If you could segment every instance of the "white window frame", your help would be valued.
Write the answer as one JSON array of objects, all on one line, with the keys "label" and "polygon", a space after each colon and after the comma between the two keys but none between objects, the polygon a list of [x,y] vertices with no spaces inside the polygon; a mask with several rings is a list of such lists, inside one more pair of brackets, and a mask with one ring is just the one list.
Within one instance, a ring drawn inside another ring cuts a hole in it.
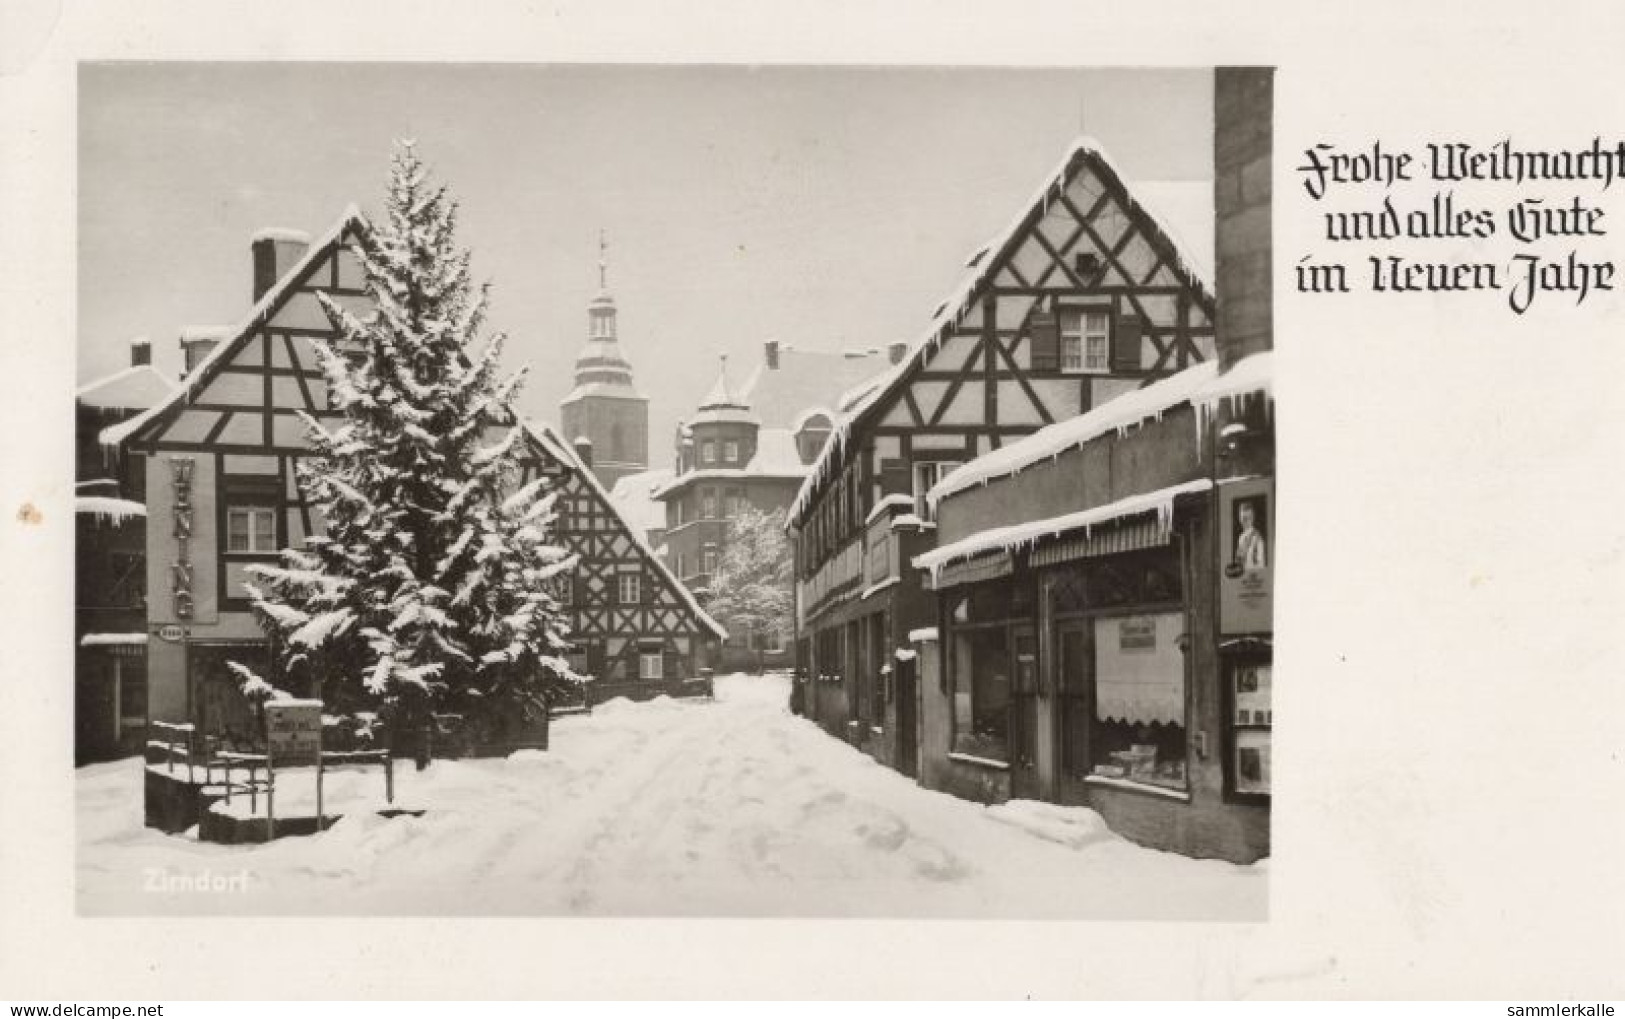
[{"label": "white window frame", "polygon": [[641,574],[636,572],[629,572],[617,574],[617,603],[623,605],[638,604],[642,601],[641,582]]},{"label": "white window frame", "polygon": [[732,440],[724,442],[724,462],[728,464],[737,464],[740,455],[739,442]]},{"label": "white window frame", "polygon": [[717,456],[716,444],[715,440],[704,440],[701,445],[701,459],[702,465],[709,466],[716,464],[716,454]]},{"label": "white window frame", "polygon": [[[247,554],[276,553],[276,510],[271,507],[252,505],[233,505],[226,508],[226,552]],[[246,516],[247,547],[232,547],[234,519]],[[255,524],[257,519],[266,525],[266,533],[262,534]],[[265,538],[265,543],[262,548],[257,538]]]},{"label": "white window frame", "polygon": [[664,680],[664,654],[662,650],[647,650],[640,648],[639,653],[639,680]]},{"label": "white window frame", "polygon": [[700,565],[702,574],[711,574],[715,572],[719,563],[719,551],[717,545],[713,543],[705,543],[702,547]]},{"label": "white window frame", "polygon": [[717,518],[718,506],[717,496],[714,490],[704,490],[701,495],[701,519],[710,520]]},{"label": "white window frame", "polygon": [[[1062,372],[1072,374],[1105,374],[1111,370],[1111,312],[1108,306],[1079,305],[1061,308],[1059,363]],[[1098,341],[1098,359],[1091,356],[1091,341]]]},{"label": "white window frame", "polygon": [[931,520],[932,516],[926,495],[940,480],[962,465],[964,461],[952,460],[915,460],[912,465],[913,492],[915,513],[923,520]]}]

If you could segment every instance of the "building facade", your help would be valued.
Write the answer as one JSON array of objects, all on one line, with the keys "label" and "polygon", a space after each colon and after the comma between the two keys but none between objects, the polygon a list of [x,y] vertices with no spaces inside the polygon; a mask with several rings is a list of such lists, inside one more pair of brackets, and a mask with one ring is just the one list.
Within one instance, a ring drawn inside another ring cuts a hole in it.
[{"label": "building facade", "polygon": [[619,344],[616,302],[607,289],[607,267],[600,257],[600,289],[588,307],[588,337],[575,362],[575,387],[560,405],[562,431],[574,448],[590,446],[592,471],[604,487],[612,490],[620,479],[648,468],[648,400],[634,385],[633,371]]},{"label": "building facade", "polygon": [[[148,719],[196,723],[205,734],[228,734],[249,724],[228,660],[267,669],[270,651],[242,586],[251,565],[276,561],[280,551],[320,532],[323,522],[296,485],[295,463],[308,452],[300,411],[320,419],[332,419],[314,343],[339,339],[315,295],[320,291],[359,315],[369,314],[371,303],[351,247],[369,228],[353,206],[314,244],[285,231],[256,238],[252,247],[256,302],[244,320],[198,353],[180,387],[165,401],[103,433],[104,443],[144,458],[148,510],[146,534]],[[593,473],[555,433],[530,426],[526,474],[549,473],[564,488],[555,535],[584,558],[570,596],[582,664],[613,683],[649,676],[654,685],[678,683],[703,668],[709,645],[724,635],[618,517]]]},{"label": "building facade", "polygon": [[145,466],[100,445],[100,431],[129,418],[166,398],[175,385],[151,365],[151,342],[143,338],[132,342],[130,367],[82,386],[76,393],[75,694],[75,763],[106,760],[138,752],[144,742],[147,686],[146,663]]},{"label": "building facade", "polygon": [[1082,138],[1072,145],[1037,195],[991,243],[971,256],[961,282],[934,314],[928,332],[843,412],[788,514],[796,542],[799,708],[819,723],[908,775],[920,773],[920,674],[909,635],[937,625],[938,599],[909,564],[936,547],[939,533],[927,492],[961,465],[1055,422],[1073,418],[1213,355],[1214,299],[1192,254],[1177,242],[1167,224],[1140,201],[1096,142]]},{"label": "building facade", "polygon": [[1217,357],[973,460],[934,486],[938,546],[913,560],[936,595],[937,624],[915,631],[908,655],[919,662],[920,766],[923,785],[986,802],[1025,798],[1091,807],[1118,833],[1145,845],[1189,855],[1249,862],[1270,854],[1273,709],[1273,611],[1276,531],[1270,309],[1270,72],[1222,68],[1216,75]]},{"label": "building facade", "polygon": [[[666,560],[684,583],[704,597],[728,544],[731,523],[747,507],[769,515],[786,511],[830,434],[834,418],[852,396],[850,391],[884,370],[890,357],[901,356],[901,348],[838,352],[804,351],[773,340],[765,343],[763,361],[742,384],[730,379],[725,358],[717,379],[692,416],[678,425],[671,478],[652,493],[666,506]],[[733,669],[788,664],[791,633],[735,633],[723,647],[723,667]]]}]

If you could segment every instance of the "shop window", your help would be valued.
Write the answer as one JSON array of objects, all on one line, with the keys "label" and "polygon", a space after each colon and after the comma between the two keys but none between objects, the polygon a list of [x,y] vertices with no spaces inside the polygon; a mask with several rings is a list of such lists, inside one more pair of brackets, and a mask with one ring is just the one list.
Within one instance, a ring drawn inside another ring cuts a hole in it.
[{"label": "shop window", "polygon": [[952,648],[953,695],[953,751],[991,760],[1008,761],[1010,686],[1010,658],[1006,626],[996,625],[991,627],[961,628],[954,633]]},{"label": "shop window", "polygon": [[1184,629],[1184,614],[1178,611],[1101,617],[1093,621],[1095,707],[1090,736],[1091,774],[1182,791],[1186,786],[1186,743],[1184,661],[1179,645]]},{"label": "shop window", "polygon": [[1102,373],[1109,370],[1110,353],[1110,314],[1107,308],[1062,308],[1060,314],[1060,362],[1062,371],[1080,373]]},{"label": "shop window", "polygon": [[235,553],[271,553],[276,551],[275,512],[273,508],[254,506],[235,506],[227,508],[227,551]]},{"label": "shop window", "polygon": [[1230,770],[1233,791],[1239,794],[1268,796],[1271,791],[1271,742],[1273,719],[1272,694],[1272,665],[1268,663],[1234,663],[1229,669],[1232,712],[1230,745],[1232,758]]},{"label": "shop window", "polygon": [[926,497],[930,489],[960,465],[959,461],[916,461],[913,466],[913,491],[915,514],[923,520],[931,520],[930,509]]}]

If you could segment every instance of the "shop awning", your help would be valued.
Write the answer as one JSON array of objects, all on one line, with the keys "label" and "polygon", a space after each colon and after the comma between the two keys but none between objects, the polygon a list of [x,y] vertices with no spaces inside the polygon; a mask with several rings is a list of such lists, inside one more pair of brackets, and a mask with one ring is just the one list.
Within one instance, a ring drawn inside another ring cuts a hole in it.
[{"label": "shop awning", "polygon": [[1141,520],[1126,521],[1108,529],[1068,537],[1038,548],[1032,553],[1031,562],[1034,567],[1053,565],[1081,559],[1165,546],[1171,541],[1171,528],[1161,518],[1149,518]]},{"label": "shop awning", "polygon": [[1013,570],[1012,557],[1007,553],[1002,552],[944,566],[935,573],[934,588],[939,590],[960,585],[996,579],[1009,575]]},{"label": "shop awning", "polygon": [[1075,536],[1087,539],[1093,536],[1095,528],[1144,514],[1154,514],[1153,523],[1165,533],[1171,526],[1175,498],[1210,490],[1214,486],[1211,478],[1199,478],[1178,485],[1126,497],[1111,503],[1072,513],[985,530],[915,557],[912,565],[931,572],[936,587],[949,586],[940,578],[961,560],[973,560],[988,553],[1002,553],[1007,561],[1011,553],[1023,549],[1035,549],[1049,544],[1052,539]]}]

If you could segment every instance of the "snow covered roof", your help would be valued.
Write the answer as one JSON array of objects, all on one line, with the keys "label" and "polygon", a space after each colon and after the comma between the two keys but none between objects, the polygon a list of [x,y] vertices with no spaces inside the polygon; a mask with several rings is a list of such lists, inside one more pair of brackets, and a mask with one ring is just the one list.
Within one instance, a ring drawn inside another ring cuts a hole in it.
[{"label": "snow covered roof", "polygon": [[671,478],[654,492],[654,497],[662,500],[698,481],[718,481],[760,479],[799,479],[805,477],[810,468],[801,461],[794,433],[787,429],[764,429],[758,431],[758,444],[754,457],[742,468],[702,468],[688,471]]},{"label": "snow covered roof", "polygon": [[312,240],[311,236],[308,232],[296,229],[280,227],[266,227],[255,232],[252,236],[252,241],[258,241],[267,240],[280,242],[310,244]]},{"label": "snow covered roof", "polygon": [[654,497],[654,492],[670,480],[674,472],[669,468],[658,468],[623,476],[616,481],[610,496],[622,518],[645,534],[652,530],[664,530],[667,526],[666,505]]},{"label": "snow covered roof", "polygon": [[106,522],[116,526],[132,518],[146,516],[146,508],[142,503],[120,498],[104,496],[75,496],[75,513],[94,516],[98,522]]},{"label": "snow covered roof", "polygon": [[179,339],[183,343],[202,341],[219,341],[230,338],[233,332],[233,327],[229,324],[192,324],[181,326]]},{"label": "snow covered roof", "polygon": [[300,260],[263,294],[240,322],[226,330],[226,342],[219,342],[168,396],[142,413],[102,431],[100,441],[105,446],[119,446],[171,409],[188,401],[204,382],[212,378],[217,365],[230,357],[236,347],[274,313],[296,281],[303,279],[315,263],[336,246],[345,232],[352,228],[363,231],[371,228],[358,206],[351,203],[323,236],[311,245]]},{"label": "snow covered roof", "polygon": [[570,403],[589,396],[642,400],[647,398],[629,382],[609,382],[595,381],[578,385],[565,396],[561,403]]},{"label": "snow covered roof", "polygon": [[1063,515],[988,529],[927,552],[913,559],[914,567],[931,571],[934,583],[941,568],[949,562],[991,552],[1011,552],[1031,546],[1040,540],[1079,530],[1088,533],[1093,527],[1124,517],[1156,511],[1163,527],[1171,521],[1173,502],[1177,497],[1212,489],[1213,481],[1207,477],[1147,493],[1140,493],[1108,504]]},{"label": "snow covered roof", "polygon": [[1262,351],[1248,356],[1237,362],[1228,370],[1201,387],[1192,397],[1193,402],[1211,405],[1223,399],[1259,393],[1272,396],[1273,376],[1273,351]]},{"label": "snow covered roof", "polygon": [[82,647],[103,646],[133,646],[144,645],[148,643],[148,635],[142,631],[133,633],[87,633],[82,636],[78,645]]},{"label": "snow covered roof", "polygon": [[85,384],[76,390],[76,401],[87,406],[104,409],[144,410],[162,401],[173,392],[176,384],[149,364],[128,367]]},{"label": "snow covered roof", "polygon": [[986,245],[993,258],[977,253],[970,258],[968,268],[947,299],[938,306],[926,331],[912,343],[904,357],[844,411],[792,505],[787,520],[797,524],[844,451],[851,433],[868,411],[877,406],[922,359],[927,351],[934,350],[949,330],[956,327],[991,277],[991,271],[1010,248],[1018,242],[1029,220],[1044,213],[1054,193],[1064,190],[1076,169],[1087,160],[1094,160],[1108,181],[1116,180],[1131,211],[1137,211],[1152,222],[1175,250],[1174,271],[1211,298],[1210,278],[1200,267],[1204,265],[1152,205],[1142,201],[1101,144],[1089,136],[1079,136],[1068,147],[1062,159],[1027,203],[1023,204],[1005,228]]},{"label": "snow covered roof", "polygon": [[1123,432],[1148,420],[1157,419],[1173,407],[1188,402],[1217,376],[1216,363],[1202,362],[1144,388],[1125,393],[1084,414],[1058,422],[966,463],[943,479],[928,492],[928,499],[934,504],[954,493],[1001,476],[1015,474],[1032,465],[1078,447],[1110,431]]},{"label": "snow covered roof", "polygon": [[651,567],[667,580],[671,588],[702,624],[720,639],[726,640],[728,631],[704,611],[692,593],[671,571],[660,557],[650,548],[639,530],[629,525],[612,498],[594,474],[552,428],[545,423],[524,419],[522,424],[527,434],[550,454],[571,468],[617,516],[630,537]]}]

